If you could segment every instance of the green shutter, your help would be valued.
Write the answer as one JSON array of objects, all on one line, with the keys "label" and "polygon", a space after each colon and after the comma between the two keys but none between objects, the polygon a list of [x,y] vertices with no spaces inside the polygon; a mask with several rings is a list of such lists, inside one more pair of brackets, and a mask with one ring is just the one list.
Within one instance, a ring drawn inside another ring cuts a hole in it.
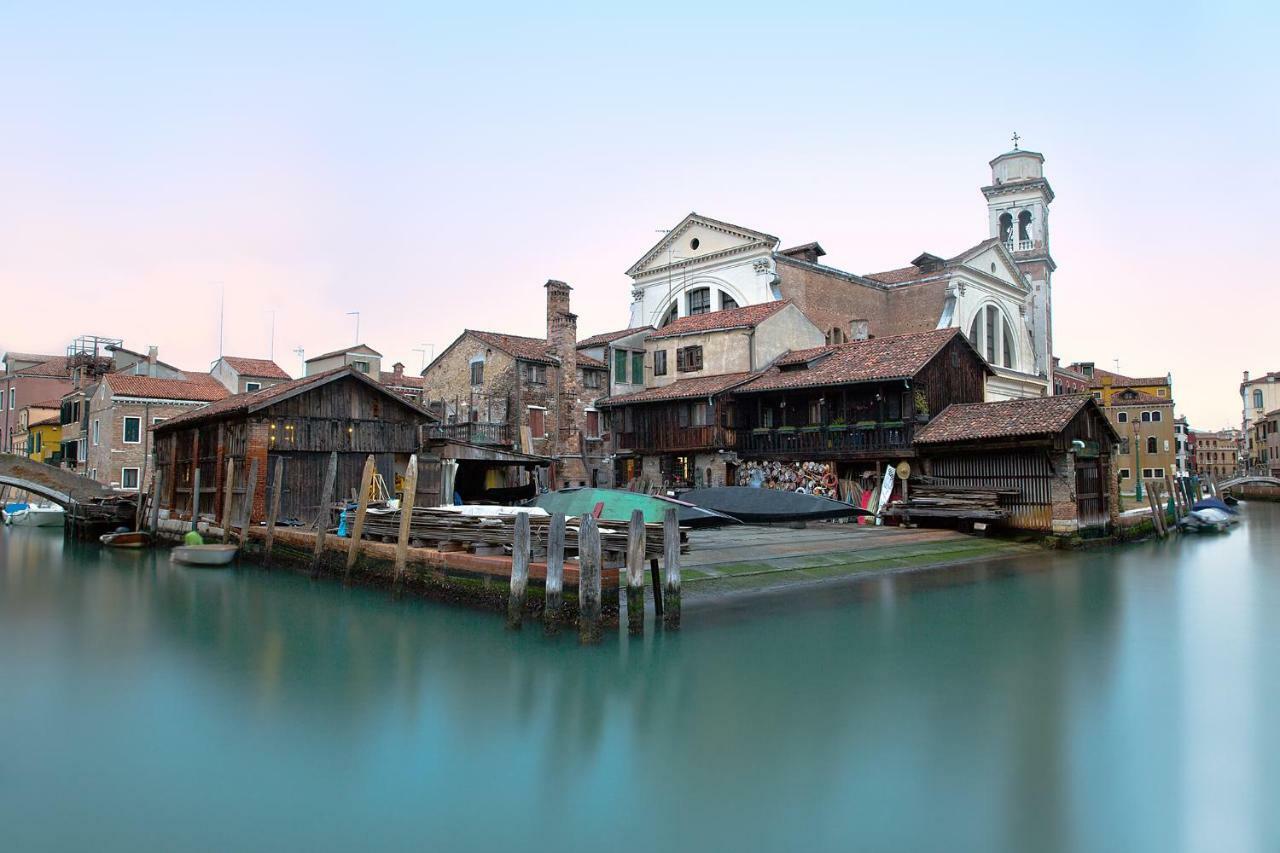
[{"label": "green shutter", "polygon": [[623,383],[627,382],[627,353],[623,350],[614,350],[614,376],[616,382]]},{"label": "green shutter", "polygon": [[635,384],[643,384],[644,380],[644,352],[637,352],[632,354],[632,382]]}]

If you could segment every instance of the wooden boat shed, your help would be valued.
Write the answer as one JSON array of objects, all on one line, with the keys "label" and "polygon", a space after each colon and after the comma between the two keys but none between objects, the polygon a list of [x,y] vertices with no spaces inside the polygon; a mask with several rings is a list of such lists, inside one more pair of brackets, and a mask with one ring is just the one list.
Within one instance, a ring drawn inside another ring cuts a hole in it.
[{"label": "wooden boat shed", "polygon": [[1016,493],[1005,503],[1010,527],[1047,533],[1063,534],[1106,529],[1114,520],[1118,505],[1112,466],[1114,447],[1121,439],[1091,395],[1067,395],[998,402],[952,404],[914,435],[921,473],[927,482],[964,488],[997,489]]},{"label": "wooden boat shed", "polygon": [[228,459],[233,465],[232,518],[242,518],[248,477],[254,461],[258,462],[251,521],[264,520],[270,500],[275,466],[284,463],[279,519],[309,524],[332,498],[322,498],[321,491],[331,453],[337,451],[336,497],[349,497],[358,489],[366,457],[371,453],[388,488],[394,492],[397,475],[403,476],[410,456],[421,447],[423,429],[434,417],[413,402],[348,366],[221,400],[153,426],[159,508],[174,518],[191,519],[194,485],[199,471],[199,513],[220,514],[224,503]]}]

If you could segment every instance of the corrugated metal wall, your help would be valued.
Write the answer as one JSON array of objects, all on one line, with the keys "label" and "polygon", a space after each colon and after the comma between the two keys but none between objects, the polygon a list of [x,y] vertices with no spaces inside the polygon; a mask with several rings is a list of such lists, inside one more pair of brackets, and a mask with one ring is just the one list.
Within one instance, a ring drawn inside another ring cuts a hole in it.
[{"label": "corrugated metal wall", "polygon": [[932,475],[960,486],[1017,489],[1021,496],[1004,504],[1010,511],[1009,524],[1015,528],[1043,531],[1052,531],[1052,507],[1051,486],[1054,475],[1047,456],[1041,452],[1007,452],[998,454],[970,454],[941,457],[932,460]]}]

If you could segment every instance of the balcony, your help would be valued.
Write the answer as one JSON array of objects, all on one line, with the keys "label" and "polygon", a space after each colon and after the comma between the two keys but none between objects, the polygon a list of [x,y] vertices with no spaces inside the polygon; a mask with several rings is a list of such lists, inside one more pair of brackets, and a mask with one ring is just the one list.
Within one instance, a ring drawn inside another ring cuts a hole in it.
[{"label": "balcony", "polygon": [[1035,247],[1034,241],[1030,240],[1021,240],[1017,241],[1006,241],[1004,245],[1009,252],[1024,252],[1033,250]]},{"label": "balcony", "polygon": [[910,449],[913,430],[912,423],[894,422],[865,422],[849,426],[839,425],[769,428],[761,428],[738,432],[736,449],[743,456],[793,458],[842,458]]},{"label": "balcony", "polygon": [[734,439],[732,430],[710,425],[675,427],[659,421],[650,427],[617,433],[617,449],[622,450],[664,452],[674,452],[717,449],[732,446]]},{"label": "balcony", "polygon": [[446,439],[480,445],[509,446],[513,444],[511,426],[505,423],[467,421],[453,424],[436,424],[428,427],[428,437],[434,439]]}]

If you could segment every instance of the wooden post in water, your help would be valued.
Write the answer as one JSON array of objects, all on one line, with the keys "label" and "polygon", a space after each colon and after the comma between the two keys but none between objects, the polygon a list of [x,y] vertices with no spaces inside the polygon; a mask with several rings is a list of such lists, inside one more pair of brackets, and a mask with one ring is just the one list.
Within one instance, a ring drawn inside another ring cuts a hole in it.
[{"label": "wooden post in water", "polygon": [[627,580],[627,594],[628,628],[630,635],[643,635],[645,614],[644,591],[644,579],[646,532],[643,510],[635,509],[631,515],[628,532],[628,544],[626,568]]},{"label": "wooden post in water", "polygon": [[655,620],[661,620],[664,615],[662,592],[662,586],[660,574],[659,561],[657,558],[652,558],[650,562],[651,583],[652,593],[655,611]]},{"label": "wooden post in water", "polygon": [[594,516],[589,513],[580,516],[578,533],[579,569],[578,603],[579,607],[579,639],[582,644],[593,644],[601,641],[601,545],[597,522]]},{"label": "wooden post in water", "polygon": [[1160,508],[1154,481],[1152,481],[1148,484],[1147,493],[1148,502],[1151,508],[1153,525],[1155,532],[1160,538],[1164,538],[1166,534],[1164,522],[1163,510]]},{"label": "wooden post in water", "polygon": [[360,490],[357,500],[357,510],[352,528],[344,576],[344,583],[349,583],[351,574],[359,555],[369,500],[369,495],[376,470],[376,464],[374,454],[369,454],[364,465],[361,480]]},{"label": "wooden post in water", "polygon": [[223,532],[222,539],[223,544],[230,543],[232,536],[232,525],[231,512],[233,496],[235,459],[228,457],[224,482],[224,494],[223,507],[221,515],[221,524]]},{"label": "wooden post in water", "polygon": [[664,627],[668,630],[678,630],[680,626],[681,612],[681,581],[679,560],[680,556],[680,538],[677,512],[675,508],[670,508],[665,511],[664,522],[664,562],[665,576],[663,589],[664,607]]},{"label": "wooden post in water", "polygon": [[337,451],[332,451],[319,499],[319,505],[314,526],[315,530],[315,541],[312,562],[311,573],[312,579],[319,576],[322,557],[326,541],[331,512],[330,505],[334,491],[336,478],[337,458]]},{"label": "wooden post in water", "polygon": [[283,472],[285,459],[277,454],[272,486],[272,495],[268,510],[264,560],[264,566],[270,566],[272,557],[276,525],[279,513],[283,480]]},{"label": "wooden post in water", "polygon": [[566,518],[563,513],[554,513],[551,518],[548,534],[548,542],[546,560],[545,598],[543,616],[545,633],[550,634],[558,633],[563,602],[563,584]]},{"label": "wooden post in water", "polygon": [[411,528],[412,516],[416,495],[416,486],[418,478],[418,466],[416,453],[409,457],[407,472],[404,479],[404,489],[401,500],[400,509],[401,514],[395,558],[394,571],[394,584],[398,590],[407,562],[407,552]]},{"label": "wooden post in water", "polygon": [[520,512],[515,517],[512,551],[512,563],[507,618],[507,628],[521,629],[528,581],[531,546],[529,517],[528,513]]},{"label": "wooden post in water", "polygon": [[260,460],[256,457],[251,460],[248,478],[246,485],[245,496],[242,516],[243,520],[241,526],[239,537],[239,545],[242,551],[248,542],[249,532],[251,526],[253,506],[256,495],[256,488]]},{"label": "wooden post in water", "polygon": [[193,475],[192,492],[192,504],[191,527],[191,531],[198,531],[198,526],[201,480],[198,465]]},{"label": "wooden post in water", "polygon": [[158,530],[159,510],[160,496],[163,495],[163,470],[157,469],[153,488],[155,496],[152,500],[150,507],[150,514],[149,529],[154,536]]}]

